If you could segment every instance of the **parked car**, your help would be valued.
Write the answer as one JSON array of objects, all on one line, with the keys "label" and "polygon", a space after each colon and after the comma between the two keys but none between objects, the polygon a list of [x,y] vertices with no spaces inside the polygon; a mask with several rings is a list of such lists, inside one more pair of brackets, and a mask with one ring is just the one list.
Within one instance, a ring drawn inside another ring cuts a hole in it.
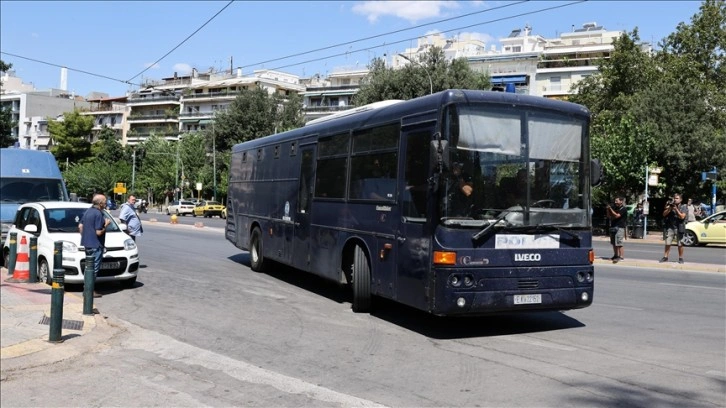
[{"label": "parked car", "polygon": [[[91,205],[87,203],[69,202],[38,202],[24,204],[18,208],[10,233],[16,232],[18,247],[24,235],[27,239],[32,235],[37,236],[37,264],[39,280],[51,285],[54,267],[54,242],[59,241],[63,243],[62,256],[66,284],[84,284],[85,250],[80,244],[81,237],[78,226],[83,214]],[[139,257],[138,250],[134,242],[124,231],[126,226],[117,222],[108,211],[104,211],[104,217],[112,220],[106,228],[105,242],[106,250],[103,256],[102,265],[95,282],[120,281],[129,288],[135,284],[139,265]],[[9,256],[9,244],[6,240],[2,248],[5,265]]]},{"label": "parked car", "polygon": [[726,211],[722,211],[698,221],[694,221],[690,222],[685,225],[686,230],[682,241],[684,245],[688,246],[712,244],[726,244]]},{"label": "parked car", "polygon": [[195,206],[193,212],[193,216],[198,216],[211,217],[216,215],[221,217],[222,211],[224,207],[221,203],[214,201],[209,201],[203,200]]},{"label": "parked car", "polygon": [[188,214],[192,214],[195,207],[194,203],[190,201],[184,200],[174,200],[167,208],[167,215],[175,214],[184,216]]}]

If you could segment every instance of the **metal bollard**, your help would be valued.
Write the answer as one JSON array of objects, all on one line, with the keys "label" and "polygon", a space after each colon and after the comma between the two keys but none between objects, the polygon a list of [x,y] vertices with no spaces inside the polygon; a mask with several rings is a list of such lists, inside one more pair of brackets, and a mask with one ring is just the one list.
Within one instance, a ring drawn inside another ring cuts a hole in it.
[{"label": "metal bollard", "polygon": [[65,271],[62,266],[62,242],[59,241],[54,243],[54,263],[52,283],[50,319],[49,342],[62,342],[62,326],[63,314],[64,292],[64,279]]},{"label": "metal bollard", "polygon": [[38,240],[36,236],[31,236],[29,246],[29,283],[34,283],[38,281],[37,266],[37,240]]},{"label": "metal bollard", "polygon": [[94,257],[91,255],[87,255],[85,259],[84,278],[83,305],[83,315],[93,315],[93,293],[95,289],[94,261]]},{"label": "metal bollard", "polygon": [[13,232],[9,234],[9,252],[8,265],[5,266],[8,270],[8,274],[11,275],[14,273],[16,261],[17,253],[17,232]]}]

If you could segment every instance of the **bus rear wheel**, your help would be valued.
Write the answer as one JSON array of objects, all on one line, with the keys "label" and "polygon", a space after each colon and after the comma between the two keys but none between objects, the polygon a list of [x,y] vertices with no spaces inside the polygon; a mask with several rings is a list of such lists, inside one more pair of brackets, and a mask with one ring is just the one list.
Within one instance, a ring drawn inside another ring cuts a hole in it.
[{"label": "bus rear wheel", "polygon": [[353,295],[352,310],[357,313],[362,313],[369,312],[371,308],[371,284],[370,267],[365,253],[362,247],[357,245],[354,251],[354,255],[352,277]]},{"label": "bus rear wheel", "polygon": [[258,272],[264,272],[266,265],[262,250],[262,235],[259,228],[255,228],[252,232],[250,240],[250,248],[249,250],[250,256],[251,270]]}]

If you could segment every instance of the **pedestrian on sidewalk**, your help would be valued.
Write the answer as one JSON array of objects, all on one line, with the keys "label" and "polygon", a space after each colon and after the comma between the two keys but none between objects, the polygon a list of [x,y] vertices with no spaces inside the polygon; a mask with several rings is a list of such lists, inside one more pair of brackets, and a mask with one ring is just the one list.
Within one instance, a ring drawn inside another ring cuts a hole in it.
[{"label": "pedestrian on sidewalk", "polygon": [[623,245],[625,237],[625,232],[627,220],[627,209],[624,204],[625,199],[622,197],[616,197],[614,200],[613,206],[607,205],[606,210],[606,215],[610,222],[610,241],[613,247],[614,256],[611,259],[613,263],[617,263],[620,261],[624,260],[624,250]]},{"label": "pedestrian on sidewalk", "polygon": [[135,242],[137,237],[141,236],[143,232],[143,227],[135,209],[136,197],[130,194],[126,203],[121,206],[121,210],[119,216],[121,222],[127,225],[127,233]]},{"label": "pedestrian on sidewalk", "polygon": [[681,194],[677,193],[668,201],[663,212],[664,221],[666,232],[664,256],[658,261],[662,263],[668,261],[671,245],[677,243],[679,258],[678,263],[683,264],[684,260],[683,256],[684,252],[684,246],[682,241],[685,230],[685,221],[688,211],[687,205],[683,204]]},{"label": "pedestrian on sidewalk", "polygon": [[[102,259],[105,246],[105,240],[106,228],[110,223],[110,218],[106,218],[103,211],[106,206],[106,197],[102,194],[95,194],[92,200],[92,207],[87,210],[82,217],[79,225],[79,229],[81,234],[81,244],[85,249],[86,256],[93,256],[94,281],[97,276],[101,268]],[[93,297],[101,297],[101,294],[94,290]]]}]

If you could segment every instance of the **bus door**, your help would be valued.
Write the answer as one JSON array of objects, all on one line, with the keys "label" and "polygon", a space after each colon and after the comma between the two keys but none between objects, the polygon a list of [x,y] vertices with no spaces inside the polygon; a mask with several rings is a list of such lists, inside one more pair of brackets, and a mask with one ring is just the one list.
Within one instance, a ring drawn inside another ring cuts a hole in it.
[{"label": "bus door", "polygon": [[300,151],[302,156],[301,162],[297,202],[297,207],[294,213],[294,231],[292,256],[292,264],[295,268],[309,271],[311,260],[310,250],[311,232],[311,216],[313,192],[313,185],[315,178],[315,159],[316,145],[310,145],[306,146],[302,146]]},{"label": "bus door", "polygon": [[430,190],[429,179],[431,172],[429,167],[430,155],[430,143],[435,130],[433,121],[403,129],[401,139],[403,156],[400,170],[399,202],[401,213],[401,221],[396,238],[398,255],[397,282],[397,300],[402,303],[426,310],[430,264],[431,235],[428,224],[429,213],[433,207],[429,205]]}]

